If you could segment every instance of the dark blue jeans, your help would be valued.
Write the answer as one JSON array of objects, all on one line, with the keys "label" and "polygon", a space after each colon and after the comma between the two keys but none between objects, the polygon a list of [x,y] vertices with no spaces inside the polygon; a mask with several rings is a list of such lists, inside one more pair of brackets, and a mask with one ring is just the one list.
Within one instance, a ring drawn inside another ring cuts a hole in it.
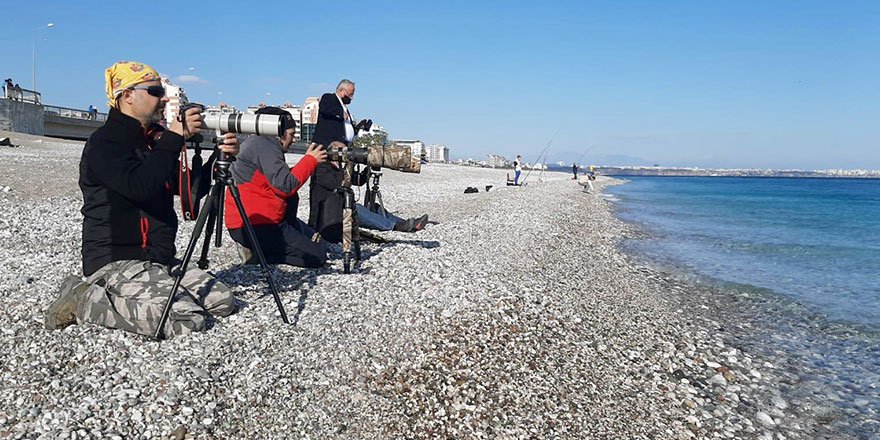
[{"label": "dark blue jeans", "polygon": [[[293,224],[283,220],[279,225],[264,225],[254,226],[254,231],[263,253],[269,264],[287,264],[302,267],[322,267],[328,258],[328,247],[326,241],[313,242],[311,238],[316,232],[300,220],[296,219]],[[246,236],[243,228],[229,230],[230,235],[236,242],[249,249],[253,249]]]}]

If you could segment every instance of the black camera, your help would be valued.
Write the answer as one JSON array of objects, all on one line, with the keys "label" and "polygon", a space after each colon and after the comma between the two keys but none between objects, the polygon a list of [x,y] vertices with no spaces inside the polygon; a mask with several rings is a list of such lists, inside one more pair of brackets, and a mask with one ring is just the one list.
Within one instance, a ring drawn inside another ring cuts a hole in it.
[{"label": "black camera", "polygon": [[360,121],[354,126],[355,131],[370,131],[370,130],[373,124],[371,119],[364,119]]}]

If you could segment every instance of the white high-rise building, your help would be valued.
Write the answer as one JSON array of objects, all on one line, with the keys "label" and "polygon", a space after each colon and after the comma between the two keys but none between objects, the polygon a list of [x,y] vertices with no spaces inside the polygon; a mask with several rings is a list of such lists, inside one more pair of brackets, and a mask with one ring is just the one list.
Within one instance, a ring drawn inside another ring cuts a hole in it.
[{"label": "white high-rise building", "polygon": [[281,106],[281,108],[291,114],[294,121],[296,121],[295,139],[301,139],[302,131],[302,107],[291,105]]},{"label": "white high-rise building", "polygon": [[170,121],[172,121],[176,118],[182,103],[188,102],[184,89],[181,87],[171,83],[168,78],[161,78],[161,85],[165,88],[169,101],[165,106],[162,123],[167,127],[170,126]]},{"label": "white high-rise building", "polygon": [[388,134],[389,134],[387,130],[379,124],[373,123],[369,131],[360,131],[357,136],[374,135],[383,135],[387,138]]},{"label": "white high-rise building", "polygon": [[396,140],[392,142],[399,146],[407,146],[411,148],[412,156],[415,157],[420,157],[425,150],[425,146],[421,141],[417,140]]},{"label": "white high-rise building", "polygon": [[445,145],[439,144],[432,144],[427,146],[426,151],[426,160],[429,162],[440,162],[445,163],[449,161],[449,149]]},{"label": "white high-rise building", "polygon": [[487,160],[488,166],[494,168],[506,168],[510,167],[512,162],[502,156],[493,154],[487,154]]}]

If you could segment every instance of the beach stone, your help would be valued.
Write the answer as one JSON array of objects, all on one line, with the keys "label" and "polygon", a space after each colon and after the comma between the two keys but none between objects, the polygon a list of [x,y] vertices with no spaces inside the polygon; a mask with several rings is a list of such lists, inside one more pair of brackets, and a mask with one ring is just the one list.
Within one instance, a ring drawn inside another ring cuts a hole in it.
[{"label": "beach stone", "polygon": [[761,411],[760,411],[756,413],[756,418],[762,425],[766,426],[771,427],[776,425],[775,421],[765,412]]}]

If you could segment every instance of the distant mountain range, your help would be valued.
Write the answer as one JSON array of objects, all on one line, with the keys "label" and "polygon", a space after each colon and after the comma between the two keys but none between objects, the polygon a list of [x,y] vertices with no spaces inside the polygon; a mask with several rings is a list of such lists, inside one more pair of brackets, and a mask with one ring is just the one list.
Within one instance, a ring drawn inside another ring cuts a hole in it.
[{"label": "distant mountain range", "polygon": [[[784,170],[762,169],[718,169],[686,168],[644,167],[636,167],[616,166],[614,167],[597,167],[596,172],[604,175],[617,176],[688,176],[711,177],[780,177],[819,178],[880,178],[880,170],[846,170],[842,169],[820,170]],[[559,167],[556,171],[570,171],[572,167]]]}]

